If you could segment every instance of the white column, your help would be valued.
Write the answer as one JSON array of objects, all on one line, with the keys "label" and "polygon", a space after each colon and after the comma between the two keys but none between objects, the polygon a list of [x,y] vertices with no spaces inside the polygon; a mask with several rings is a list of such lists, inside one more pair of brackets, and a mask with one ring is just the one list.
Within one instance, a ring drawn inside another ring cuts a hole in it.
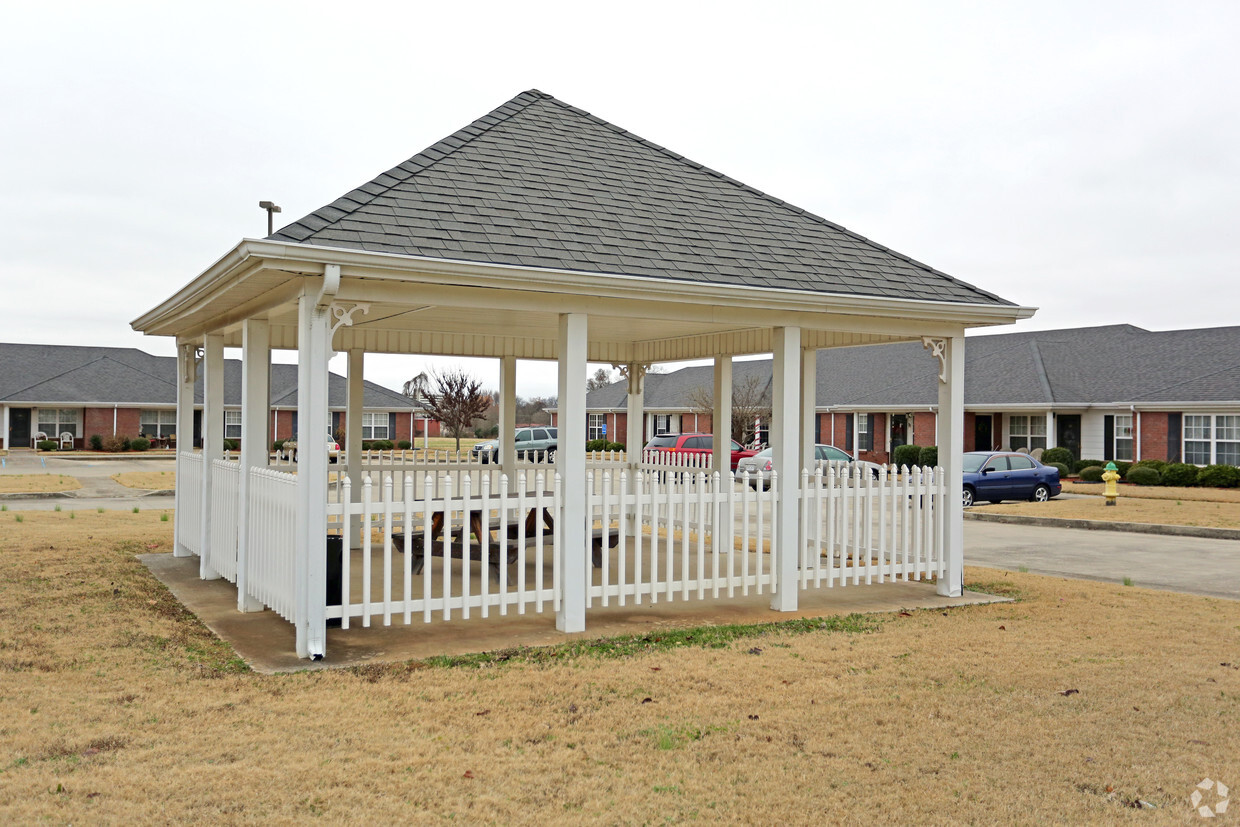
[{"label": "white column", "polygon": [[631,470],[636,470],[641,460],[641,454],[644,443],[644,423],[646,415],[644,409],[644,382],[647,365],[639,363],[629,363],[626,368],[628,376],[626,403],[626,427],[625,440],[626,460]]},{"label": "white column", "polygon": [[715,356],[713,374],[713,395],[712,418],[713,447],[712,456],[713,470],[719,471],[723,480],[731,469],[731,433],[733,382],[733,361],[731,355]]},{"label": "white column", "polygon": [[1056,437],[1057,438],[1053,411],[1048,410],[1045,415],[1046,425],[1046,437],[1047,441],[1046,448],[1057,447]]},{"label": "white column", "polygon": [[[362,477],[362,424],[364,404],[364,349],[354,348],[348,351],[345,439],[346,449],[345,453],[346,473],[351,482],[352,501],[361,503],[363,482]],[[349,540],[350,548],[360,548],[362,541],[362,528],[360,519],[351,522],[352,531]]]},{"label": "white column", "polygon": [[937,582],[937,593],[945,596],[960,597],[963,591],[963,509],[961,494],[963,489],[962,468],[964,437],[964,359],[965,336],[961,335],[946,339],[943,359],[944,379],[939,385],[938,424],[939,441],[938,461],[944,475],[946,495],[943,525],[943,546],[946,563],[946,574]]},{"label": "white column", "polygon": [[514,438],[516,430],[516,358],[512,356],[500,357],[500,400],[498,425],[499,457],[500,466],[503,473],[509,476],[510,484],[515,484],[516,458]]},{"label": "white column", "polygon": [[555,469],[562,479],[561,568],[564,593],[556,620],[556,629],[567,633],[585,631],[585,602],[590,552],[586,523],[588,516],[585,477],[587,315],[579,313],[559,315],[558,346],[558,394],[559,424]]},{"label": "white column", "polygon": [[316,306],[314,298],[303,295],[299,300],[297,465],[298,511],[295,566],[296,616],[296,647],[298,656],[319,659],[325,654],[326,617],[326,521],[328,459],[325,446],[329,421],[327,392],[330,314],[328,308]]},{"label": "white column", "polygon": [[243,324],[242,385],[242,408],[236,580],[239,612],[262,611],[263,604],[249,594],[249,559],[248,528],[254,516],[249,497],[250,468],[267,466],[271,439],[268,430],[270,358],[270,329],[268,320],[248,319]]},{"label": "white column", "polygon": [[[176,469],[179,473],[184,471],[184,466],[179,457],[182,452],[193,453],[193,417],[195,405],[195,386],[197,374],[196,347],[194,343],[178,342],[177,355],[177,383],[176,446],[177,456]],[[187,557],[193,555],[181,542],[185,528],[181,515],[190,510],[182,503],[182,487],[177,484],[174,502],[174,536],[176,540],[173,553],[175,557]]]},{"label": "white column", "polygon": [[799,393],[801,368],[800,359],[800,327],[784,327],[773,330],[773,371],[771,441],[773,470],[779,474],[779,500],[774,504],[772,519],[777,534],[772,565],[779,581],[770,606],[777,611],[794,611],[797,607],[798,539],[798,497],[800,462]]},{"label": "white column", "polygon": [[202,418],[202,435],[203,439],[202,464],[200,555],[200,577],[206,581],[221,577],[210,562],[217,552],[212,548],[212,518],[211,513],[213,460],[223,456],[223,334],[206,334],[205,341],[203,388],[204,406]]},{"label": "white column", "polygon": [[801,350],[800,389],[802,403],[801,412],[800,463],[802,468],[809,469],[812,476],[815,462],[816,402],[816,373],[817,351],[811,348]]},{"label": "white column", "polygon": [[0,448],[11,449],[12,447],[9,435],[10,419],[8,406],[0,405]]}]

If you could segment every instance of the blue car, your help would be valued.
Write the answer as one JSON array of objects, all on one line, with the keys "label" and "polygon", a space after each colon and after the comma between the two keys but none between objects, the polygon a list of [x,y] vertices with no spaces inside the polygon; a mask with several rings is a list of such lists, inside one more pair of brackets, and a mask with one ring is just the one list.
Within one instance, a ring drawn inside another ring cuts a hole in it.
[{"label": "blue car", "polygon": [[995,502],[1018,499],[1042,502],[1059,495],[1062,489],[1058,469],[1043,464],[1027,454],[1012,452],[968,452],[963,455],[963,506],[968,507],[980,500]]}]

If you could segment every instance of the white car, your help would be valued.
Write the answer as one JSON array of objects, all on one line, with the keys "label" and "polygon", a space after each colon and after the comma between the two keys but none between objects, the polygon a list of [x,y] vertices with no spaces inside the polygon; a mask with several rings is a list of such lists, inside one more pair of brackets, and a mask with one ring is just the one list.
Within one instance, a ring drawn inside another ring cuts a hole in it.
[{"label": "white car", "polygon": [[[755,455],[740,459],[736,471],[738,480],[747,470],[749,473],[749,485],[759,491],[766,487],[772,468],[772,449],[768,447]],[[848,463],[850,469],[860,467],[876,479],[879,475],[882,466],[872,462],[859,460],[842,450],[831,445],[815,444],[815,459],[817,463],[823,463],[825,472],[825,463],[832,462]]]},{"label": "white car", "polygon": [[[339,457],[340,447],[334,438],[329,437],[326,441],[327,451],[329,463],[336,463]],[[297,444],[296,440],[286,440],[283,444],[282,450],[289,459],[295,462],[297,459]]]}]

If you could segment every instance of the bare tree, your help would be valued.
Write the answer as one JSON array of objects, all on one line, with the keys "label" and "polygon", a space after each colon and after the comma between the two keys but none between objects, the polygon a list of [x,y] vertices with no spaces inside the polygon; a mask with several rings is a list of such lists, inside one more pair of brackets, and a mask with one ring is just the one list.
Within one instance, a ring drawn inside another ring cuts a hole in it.
[{"label": "bare tree", "polygon": [[436,372],[431,376],[435,385],[434,391],[425,397],[424,406],[431,416],[440,422],[449,435],[456,439],[456,450],[460,450],[460,439],[472,426],[474,421],[483,418],[492,404],[491,396],[483,392],[481,382],[460,368],[441,373]]},{"label": "bare tree", "polygon": [[604,368],[600,368],[587,380],[586,387],[586,391],[592,391],[610,385],[613,381],[611,372]]},{"label": "bare tree", "polygon": [[[771,415],[771,398],[769,382],[755,374],[749,374],[733,382],[732,399],[731,438],[746,446],[754,441],[754,424],[756,417],[769,423]],[[711,415],[714,408],[713,387],[700,385],[691,389],[687,395],[690,407],[697,413]]]}]

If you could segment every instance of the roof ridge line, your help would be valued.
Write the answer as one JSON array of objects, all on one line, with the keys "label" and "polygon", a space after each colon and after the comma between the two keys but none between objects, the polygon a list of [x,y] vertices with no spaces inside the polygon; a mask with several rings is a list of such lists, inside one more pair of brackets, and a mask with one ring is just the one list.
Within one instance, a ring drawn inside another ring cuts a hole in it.
[{"label": "roof ridge line", "polygon": [[27,391],[36,386],[59,378],[73,372],[97,363],[104,360],[106,356],[99,356],[93,360],[67,368],[58,373],[40,379],[24,387],[17,389],[8,395],[10,399],[16,394]]}]

